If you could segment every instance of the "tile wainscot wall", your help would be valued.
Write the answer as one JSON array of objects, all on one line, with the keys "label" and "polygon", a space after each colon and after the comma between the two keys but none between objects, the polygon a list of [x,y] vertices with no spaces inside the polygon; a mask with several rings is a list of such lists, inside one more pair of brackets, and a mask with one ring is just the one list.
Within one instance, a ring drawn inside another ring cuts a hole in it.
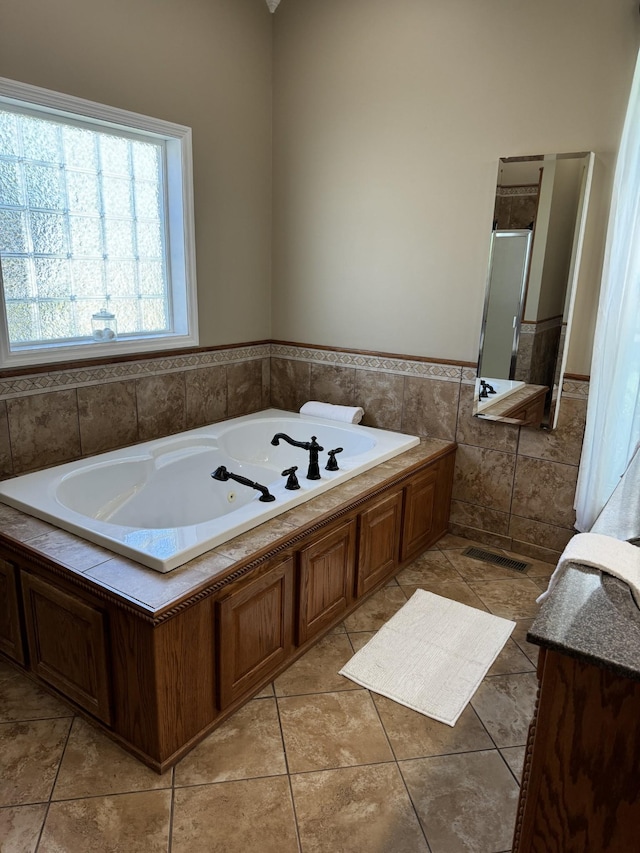
[{"label": "tile wainscot wall", "polygon": [[556,560],[573,533],[573,502],[585,422],[588,382],[565,380],[558,428],[552,432],[484,422],[471,416],[475,369],[414,359],[277,343],[261,343],[180,355],[169,355],[0,378],[0,477],[8,477],[273,406],[295,411],[309,398],[365,408],[364,424],[424,436],[458,441],[450,530],[454,533],[543,560]]}]

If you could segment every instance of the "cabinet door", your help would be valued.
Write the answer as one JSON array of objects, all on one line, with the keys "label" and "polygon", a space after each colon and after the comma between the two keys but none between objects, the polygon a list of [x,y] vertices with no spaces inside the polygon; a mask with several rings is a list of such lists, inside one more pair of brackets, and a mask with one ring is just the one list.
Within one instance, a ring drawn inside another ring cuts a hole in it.
[{"label": "cabinet door", "polygon": [[25,660],[22,638],[17,582],[17,570],[13,564],[0,558],[0,650],[19,663],[24,664]]},{"label": "cabinet door", "polygon": [[25,618],[31,664],[35,673],[62,693],[105,723],[110,723],[109,678],[107,666],[105,614],[98,608],[75,596],[66,593],[40,578],[22,571],[21,578],[25,607]]},{"label": "cabinet door", "polygon": [[640,752],[640,683],[599,666],[581,661],[553,650],[547,650],[541,669],[542,678],[537,706],[527,748],[513,846],[515,853],[629,853],[639,850],[640,799],[638,795],[638,756]]},{"label": "cabinet door", "polygon": [[538,426],[544,417],[545,393],[543,392],[522,405],[517,406],[505,413],[505,417],[523,421],[527,425],[531,425]]},{"label": "cabinet door", "polygon": [[440,464],[436,463],[409,481],[405,489],[405,501],[401,555],[403,561],[419,554],[427,548],[437,538],[441,531],[437,530],[437,524],[439,513],[437,513],[438,487]]},{"label": "cabinet door", "polygon": [[355,566],[355,520],[351,520],[330,532],[317,541],[301,549],[299,553],[299,608],[297,640],[301,644],[312,637],[333,621],[351,605],[353,597]]},{"label": "cabinet door", "polygon": [[289,558],[275,566],[255,580],[245,583],[216,602],[219,637],[219,686],[220,708],[224,709],[236,699],[247,693],[281,664],[292,651],[293,601],[293,585],[294,579],[293,558]]},{"label": "cabinet door", "polygon": [[361,514],[360,519],[356,597],[361,596],[383,579],[391,574],[398,567],[401,523],[402,492],[397,492],[380,500]]}]

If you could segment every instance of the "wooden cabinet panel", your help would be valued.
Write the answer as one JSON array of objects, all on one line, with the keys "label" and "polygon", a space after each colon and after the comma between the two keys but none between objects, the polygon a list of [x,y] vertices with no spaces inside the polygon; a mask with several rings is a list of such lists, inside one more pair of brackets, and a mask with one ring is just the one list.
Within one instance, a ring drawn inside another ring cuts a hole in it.
[{"label": "wooden cabinet panel", "polygon": [[640,849],[637,836],[640,819],[640,784],[638,780],[638,756],[640,752],[640,682],[620,676],[603,668],[580,661],[555,651],[546,650],[537,709],[531,729],[524,769],[513,849],[517,853],[626,853]]},{"label": "wooden cabinet panel", "polygon": [[452,486],[455,457],[454,453],[450,453],[410,479],[404,491],[404,507],[401,552],[401,561],[404,562],[420,554],[447,532],[450,510]]},{"label": "wooden cabinet panel", "polygon": [[394,572],[398,565],[400,544],[402,501],[402,491],[383,498],[361,514],[360,519],[356,597],[361,596],[383,579]]},{"label": "wooden cabinet panel", "polygon": [[539,393],[524,403],[516,405],[515,407],[505,412],[503,416],[523,421],[525,424],[537,426],[541,423],[544,417],[544,412],[546,396],[546,388]]},{"label": "wooden cabinet panel", "polygon": [[405,501],[401,557],[403,561],[422,552],[436,538],[435,515],[439,465],[434,465],[411,480],[405,489]]},{"label": "wooden cabinet panel", "polygon": [[113,706],[112,725],[119,735],[134,743],[160,765],[172,759],[184,745],[210,725],[217,715],[217,707],[214,602],[207,596],[170,619],[157,626],[138,620],[131,614],[120,611],[110,612],[111,653],[113,676]]},{"label": "wooden cabinet panel", "polygon": [[18,599],[17,570],[13,564],[0,558],[0,650],[19,663],[24,664],[25,660],[22,638],[19,603]]},{"label": "wooden cabinet panel", "polygon": [[353,519],[335,529],[315,542],[301,549],[299,553],[299,601],[297,643],[301,644],[315,635],[350,606],[353,600],[355,561],[356,521]]},{"label": "wooden cabinet panel", "polygon": [[86,710],[106,723],[110,722],[109,682],[105,638],[105,615],[101,610],[74,596],[69,595],[46,581],[23,571],[21,577],[25,606],[25,617],[31,665],[34,672]]},{"label": "wooden cabinet panel", "polygon": [[275,668],[287,658],[292,648],[293,598],[294,568],[292,558],[288,558],[251,582],[245,583],[216,602],[219,638],[219,689],[221,709],[250,690],[271,670]]}]

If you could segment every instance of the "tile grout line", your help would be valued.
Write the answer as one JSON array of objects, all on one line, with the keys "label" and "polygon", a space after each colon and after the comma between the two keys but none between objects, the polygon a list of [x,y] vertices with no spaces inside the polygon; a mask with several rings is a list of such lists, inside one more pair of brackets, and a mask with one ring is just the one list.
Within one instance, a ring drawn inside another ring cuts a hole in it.
[{"label": "tile grout line", "polygon": [[[114,791],[103,793],[85,794],[74,796],[69,796],[49,801],[53,804],[79,802],[87,800],[94,800],[104,798],[114,798],[139,794],[160,792],[173,790],[169,785],[162,788],[135,788],[131,790]],[[214,783],[197,783],[193,785],[183,786],[184,788],[207,784],[221,784],[216,782]],[[46,800],[39,803],[26,803],[17,805],[31,805],[46,804]],[[4,808],[13,807],[11,804],[0,806],[0,809]]]},{"label": "tile grout line", "polygon": [[34,853],[37,853],[41,842],[52,801],[53,794],[55,789],[69,741],[74,722],[77,718],[77,715],[72,715],[71,721],[60,757],[54,780],[53,781],[48,799],[44,816],[34,851]]},{"label": "tile grout line", "polygon": [[[198,781],[180,785],[175,788],[176,791],[183,791],[195,788],[222,786],[236,782],[242,782],[255,780],[272,779],[280,779],[289,774],[285,773],[265,773],[259,775],[241,776],[230,778],[223,778],[212,781]],[[163,789],[149,789],[155,791],[170,790],[168,787]],[[123,793],[137,793],[136,791]],[[112,796],[118,796],[121,794],[113,794]]]},{"label": "tile grout line", "polygon": [[[481,717],[479,713],[472,704],[474,698],[472,697],[469,704],[494,746],[495,751],[500,755],[500,757],[510,772],[519,788],[520,788],[520,782],[512,769],[504,757],[501,750],[514,747],[504,746],[506,747],[499,747]],[[483,683],[487,677],[494,678],[497,676],[484,676]],[[525,744],[520,745],[516,745],[516,747],[522,746],[526,746],[526,741]],[[522,673],[514,673],[517,674],[524,674]],[[512,673],[507,674],[511,675]]]},{"label": "tile grout line", "polygon": [[74,719],[76,715],[67,713],[57,716],[31,717],[26,717],[15,720],[0,720],[0,726],[7,725],[14,725],[18,723],[23,723],[40,722],[63,719]]},{"label": "tile grout line", "polygon": [[393,757],[393,761],[409,800],[422,834],[424,838],[428,853],[431,853],[431,847],[428,841],[425,828],[421,820],[412,797],[409,791],[406,781],[402,772],[400,766],[396,753],[381,716],[377,705],[373,697],[371,690],[368,690],[373,705]]},{"label": "tile grout line", "polygon": [[400,766],[400,762],[396,760],[396,763],[400,776],[413,810],[426,843],[428,853],[432,853],[432,848],[428,840],[426,829],[418,813],[416,804],[407,785],[404,775]]},{"label": "tile grout line", "polygon": [[285,764],[286,775],[287,779],[294,820],[294,824],[296,832],[296,839],[299,853],[302,851],[302,845],[298,818],[293,789],[290,769],[283,729],[281,719],[279,704],[279,698],[276,691],[275,680],[272,683],[276,710]]},{"label": "tile grout line", "polygon": [[513,505],[515,492],[519,458],[520,458],[520,444],[522,433],[522,427],[518,427],[518,432],[515,450],[513,474],[511,485],[509,501],[509,508],[508,517],[509,521],[507,534],[511,541],[511,548],[513,545],[513,536],[511,533],[511,525],[513,517]]},{"label": "tile grout line", "polygon": [[169,827],[168,836],[167,853],[171,853],[172,849],[173,841],[174,813],[175,807],[175,796],[176,792],[175,785],[175,764],[171,769],[171,794],[169,818]]},{"label": "tile grout line", "polygon": [[[520,779],[516,775],[513,769],[507,761],[503,754],[502,755],[502,750],[498,747],[498,751],[502,759],[510,771],[516,782],[519,789],[521,784]],[[516,747],[504,747],[504,749],[511,748],[518,748]],[[524,748],[526,749],[526,744]]]}]

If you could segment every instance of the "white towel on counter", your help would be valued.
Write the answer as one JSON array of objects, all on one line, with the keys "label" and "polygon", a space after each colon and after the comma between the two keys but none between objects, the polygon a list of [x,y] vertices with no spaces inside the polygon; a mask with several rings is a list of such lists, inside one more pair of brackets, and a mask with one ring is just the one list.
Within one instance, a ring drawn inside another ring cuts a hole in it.
[{"label": "white towel on counter", "polygon": [[621,540],[601,534],[587,533],[579,533],[569,541],[550,579],[547,590],[537,598],[537,602],[542,602],[547,598],[560,578],[568,563],[575,563],[598,569],[627,583],[636,603],[640,608],[640,548]]},{"label": "white towel on counter", "polygon": [[360,407],[353,407],[337,405],[316,401],[308,401],[300,408],[300,413],[304,415],[314,416],[343,422],[356,424],[360,423],[364,415],[364,410]]}]

